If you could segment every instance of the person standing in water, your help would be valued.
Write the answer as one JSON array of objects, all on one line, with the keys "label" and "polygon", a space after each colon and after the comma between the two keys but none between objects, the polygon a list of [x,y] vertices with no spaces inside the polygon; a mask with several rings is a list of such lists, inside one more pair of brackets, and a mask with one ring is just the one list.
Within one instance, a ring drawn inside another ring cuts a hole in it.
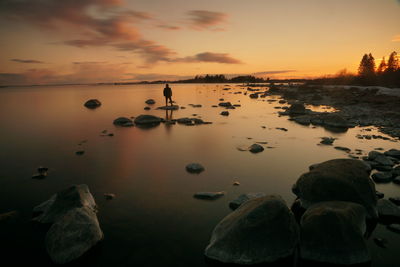
[{"label": "person standing in water", "polygon": [[163,91],[163,94],[165,98],[166,104],[167,107],[168,105],[168,99],[172,107],[173,102],[172,101],[172,91],[168,84],[166,84],[166,86]]}]

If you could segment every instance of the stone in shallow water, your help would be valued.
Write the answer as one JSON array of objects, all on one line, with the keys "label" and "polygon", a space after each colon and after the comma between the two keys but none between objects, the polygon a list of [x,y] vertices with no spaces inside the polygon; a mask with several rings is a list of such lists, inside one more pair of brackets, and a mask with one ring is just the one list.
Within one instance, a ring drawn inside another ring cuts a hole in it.
[{"label": "stone in shallow water", "polygon": [[153,115],[139,115],[139,116],[135,118],[134,122],[138,125],[158,125],[162,120],[161,118]]},{"label": "stone in shallow water", "polygon": [[225,192],[219,191],[221,192],[198,192],[193,195],[195,198],[202,199],[214,200],[223,196],[224,194],[225,196]]},{"label": "stone in shallow water", "polygon": [[65,215],[57,220],[50,228],[46,235],[45,242],[47,251],[52,261],[58,264],[64,264],[78,258],[91,248],[99,241],[103,239],[103,233],[99,225],[96,214],[93,210],[87,207],[81,207],[69,210]]},{"label": "stone in shallow water", "polygon": [[326,145],[332,145],[335,140],[335,138],[329,137],[322,137],[320,143]]},{"label": "stone in shallow water", "polygon": [[321,202],[310,207],[303,215],[301,219],[301,232],[300,255],[304,259],[320,262],[335,264],[353,264],[362,263],[370,261],[370,257],[366,243],[363,236],[366,229],[365,219],[366,215],[364,207],[355,203],[339,201],[331,201],[327,202]]},{"label": "stone in shallow water", "polygon": [[240,196],[233,200],[229,203],[229,207],[234,210],[238,208],[244,203],[251,199],[262,197],[266,197],[266,193],[260,192],[256,192],[258,193],[249,193],[240,195]]},{"label": "stone in shallow water", "polygon": [[391,182],[393,178],[392,177],[392,173],[390,172],[379,172],[372,174],[372,176],[373,180],[377,183],[386,183]]},{"label": "stone in shallow water", "polygon": [[279,259],[292,255],[299,239],[299,231],[294,216],[280,196],[267,196],[250,200],[245,203],[227,216],[215,227],[209,244],[205,250],[205,255],[209,258],[225,263],[246,264],[255,264],[267,262],[273,262]]},{"label": "stone in shallow water", "polygon": [[353,159],[335,159],[314,165],[313,169],[308,172],[301,175],[293,187],[293,191],[300,199],[302,206],[306,208],[313,204],[324,201],[348,201],[358,203],[365,207],[370,218],[377,218],[376,204],[377,202],[375,185],[369,177],[369,168],[362,161]]},{"label": "stone in shallow water", "polygon": [[86,107],[92,109],[96,108],[100,106],[101,106],[101,102],[99,100],[95,99],[91,99],[87,101],[86,101],[84,105]]},{"label": "stone in shallow water", "polygon": [[229,112],[227,111],[223,111],[219,114],[225,116],[229,116]]},{"label": "stone in shallow water", "polygon": [[186,166],[186,170],[191,173],[200,173],[204,171],[205,169],[201,164],[197,163],[191,163],[187,165]]},{"label": "stone in shallow water", "polygon": [[392,157],[399,158],[400,160],[400,150],[396,149],[391,149],[383,153],[387,156],[391,156]]},{"label": "stone in shallow water", "polygon": [[380,165],[388,166],[392,166],[394,165],[393,161],[390,160],[390,159],[383,155],[379,155],[373,160],[376,162]]},{"label": "stone in shallow water", "polygon": [[145,101],[145,103],[151,105],[156,103],[154,99],[149,99]]},{"label": "stone in shallow water", "polygon": [[126,127],[130,127],[133,126],[133,123],[131,119],[124,117],[120,117],[116,119],[113,122],[114,126],[115,125]]},{"label": "stone in shallow water", "polygon": [[250,146],[248,150],[253,153],[259,153],[263,151],[264,151],[264,150],[263,146],[262,146],[258,144],[254,144]]},{"label": "stone in shallow water", "polygon": [[157,107],[157,109],[164,110],[178,110],[179,108],[179,106],[177,105],[173,105],[171,106],[163,106]]}]

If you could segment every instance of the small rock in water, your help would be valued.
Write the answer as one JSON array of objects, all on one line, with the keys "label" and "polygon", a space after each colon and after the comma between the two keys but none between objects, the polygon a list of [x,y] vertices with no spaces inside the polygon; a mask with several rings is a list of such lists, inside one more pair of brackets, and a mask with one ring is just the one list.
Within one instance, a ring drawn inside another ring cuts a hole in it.
[{"label": "small rock in water", "polygon": [[155,126],[159,125],[162,120],[161,118],[156,116],[150,115],[139,115],[139,116],[135,118],[134,122],[136,123],[134,124],[140,125],[151,126]]},{"label": "small rock in water", "polygon": [[335,138],[329,137],[322,137],[320,143],[326,145],[332,145],[335,140]]},{"label": "small rock in water", "polygon": [[115,194],[111,193],[105,193],[104,196],[106,200],[111,200],[115,198],[116,197]]},{"label": "small rock in water", "polygon": [[107,133],[107,130],[104,130],[100,133],[105,134]]},{"label": "small rock in water", "polygon": [[225,116],[229,116],[229,112],[227,111],[223,111],[219,114]]},{"label": "small rock in water", "polygon": [[109,134],[107,135],[111,137],[115,135],[113,133],[109,133]]},{"label": "small rock in water", "polygon": [[213,200],[222,197],[225,193],[226,192],[198,192],[193,195],[196,198],[200,199],[204,199]]},{"label": "small rock in water", "polygon": [[[376,190],[376,195],[378,199],[380,199],[384,198],[384,193],[377,191]],[[390,198],[389,199],[390,201]]]},{"label": "small rock in water", "polygon": [[116,119],[113,122],[114,126],[115,125],[126,127],[130,127],[133,126],[133,121],[131,119],[124,117],[120,117]]},{"label": "small rock in water", "polygon": [[150,110],[152,108],[148,107],[144,107],[144,110]]},{"label": "small rock in water", "polygon": [[87,101],[86,101],[84,105],[86,107],[90,109],[94,109],[100,106],[101,106],[101,102],[99,100],[95,99],[91,99]]},{"label": "small rock in water", "polygon": [[186,166],[186,170],[190,173],[200,173],[204,171],[205,169],[201,164],[197,163],[191,163]]},{"label": "small rock in water", "polygon": [[151,99],[149,99],[145,101],[145,103],[151,105],[156,103],[155,100]]},{"label": "small rock in water", "polygon": [[348,153],[352,150],[346,147],[338,146],[333,147],[338,150],[344,151]]},{"label": "small rock in water", "polygon": [[394,232],[399,233],[400,233],[400,224],[391,224],[387,226],[388,229]]},{"label": "small rock in water", "polygon": [[232,184],[235,186],[239,186],[240,184],[240,182],[236,181]]},{"label": "small rock in water", "polygon": [[82,150],[78,151],[76,151],[75,154],[78,155],[82,155],[86,152]]},{"label": "small rock in water", "polygon": [[372,178],[375,182],[380,183],[387,183],[392,181],[392,173],[390,172],[378,172],[373,174],[372,173]]},{"label": "small rock in water", "polygon": [[284,131],[288,131],[288,129],[281,127],[276,127],[276,129]]},{"label": "small rock in water", "polygon": [[249,151],[253,153],[258,153],[264,151],[264,149],[261,145],[257,144],[254,144],[249,147]]}]

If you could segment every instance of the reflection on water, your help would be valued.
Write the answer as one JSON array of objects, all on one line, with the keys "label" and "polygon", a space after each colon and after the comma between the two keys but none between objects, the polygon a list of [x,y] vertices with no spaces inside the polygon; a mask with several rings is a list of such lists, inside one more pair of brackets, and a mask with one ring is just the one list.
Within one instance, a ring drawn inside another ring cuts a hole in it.
[{"label": "reflection on water", "polygon": [[[268,194],[280,194],[290,206],[295,197],[291,192],[291,186],[301,174],[307,171],[309,165],[326,160],[348,156],[345,152],[326,146],[317,145],[324,136],[336,137],[335,145],[361,150],[361,156],[378,147],[386,149],[399,147],[398,143],[382,140],[356,139],[364,128],[354,128],[344,132],[331,132],[321,127],[301,126],[278,115],[278,96],[273,96],[262,99],[251,99],[243,93],[247,90],[233,84],[228,91],[225,85],[175,84],[172,87],[176,104],[187,108],[174,111],[156,110],[157,106],[164,105],[163,85],[99,86],[76,86],[21,88],[3,88],[0,92],[0,120],[2,127],[0,134],[0,189],[0,213],[18,209],[19,217],[12,223],[0,228],[1,248],[5,256],[17,253],[25,257],[11,257],[14,261],[25,265],[34,262],[45,266],[51,264],[43,245],[44,234],[28,221],[33,207],[71,184],[87,183],[99,207],[99,220],[106,239],[79,262],[99,266],[157,266],[161,265],[188,266],[207,266],[203,253],[215,224],[230,212],[229,202],[242,193],[263,191]],[[112,124],[114,119],[123,116],[128,118],[150,113],[168,121],[197,114],[196,118],[214,122],[210,125],[185,126],[181,124],[165,123],[145,130],[137,127],[117,127]],[[375,266],[397,263],[396,247],[400,244],[400,237],[388,232],[384,226],[378,225],[372,236],[388,239],[388,249],[379,248],[369,239],[369,245]],[[193,199],[193,194],[200,191],[226,191],[226,196],[212,202]],[[217,107],[220,98],[242,106],[228,111],[230,116],[220,116],[223,107]],[[202,163],[206,170],[198,176],[186,172],[185,165],[192,162]],[[388,197],[398,195],[398,185],[382,184],[376,187]],[[266,148],[262,153],[254,154],[236,148],[249,146],[259,141]],[[38,166],[49,167],[48,175],[45,179],[37,180],[31,178]],[[98,98],[103,104],[92,111],[84,107],[85,100]],[[157,102],[149,111],[142,110],[150,97]],[[104,199],[103,193],[114,193],[117,197],[109,202]],[[79,149],[86,152],[80,156],[74,155]],[[104,137],[103,130],[115,135]],[[241,186],[232,186],[234,181],[239,181]],[[203,105],[197,107],[188,104]]]}]

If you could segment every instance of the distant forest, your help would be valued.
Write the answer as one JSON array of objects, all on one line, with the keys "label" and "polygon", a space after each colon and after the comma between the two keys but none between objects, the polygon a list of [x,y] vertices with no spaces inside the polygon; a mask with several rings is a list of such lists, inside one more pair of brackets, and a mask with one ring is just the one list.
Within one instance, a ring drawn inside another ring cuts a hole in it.
[{"label": "distant forest", "polygon": [[349,73],[345,70],[340,71],[337,75],[329,77],[324,77],[308,81],[308,84],[352,85],[375,86],[396,87],[400,88],[400,74],[399,57],[396,52],[392,52],[389,56],[388,60],[386,61],[384,56],[380,61],[378,67],[376,67],[375,59],[371,53],[365,54],[362,58],[358,69],[358,73],[356,74]]}]

